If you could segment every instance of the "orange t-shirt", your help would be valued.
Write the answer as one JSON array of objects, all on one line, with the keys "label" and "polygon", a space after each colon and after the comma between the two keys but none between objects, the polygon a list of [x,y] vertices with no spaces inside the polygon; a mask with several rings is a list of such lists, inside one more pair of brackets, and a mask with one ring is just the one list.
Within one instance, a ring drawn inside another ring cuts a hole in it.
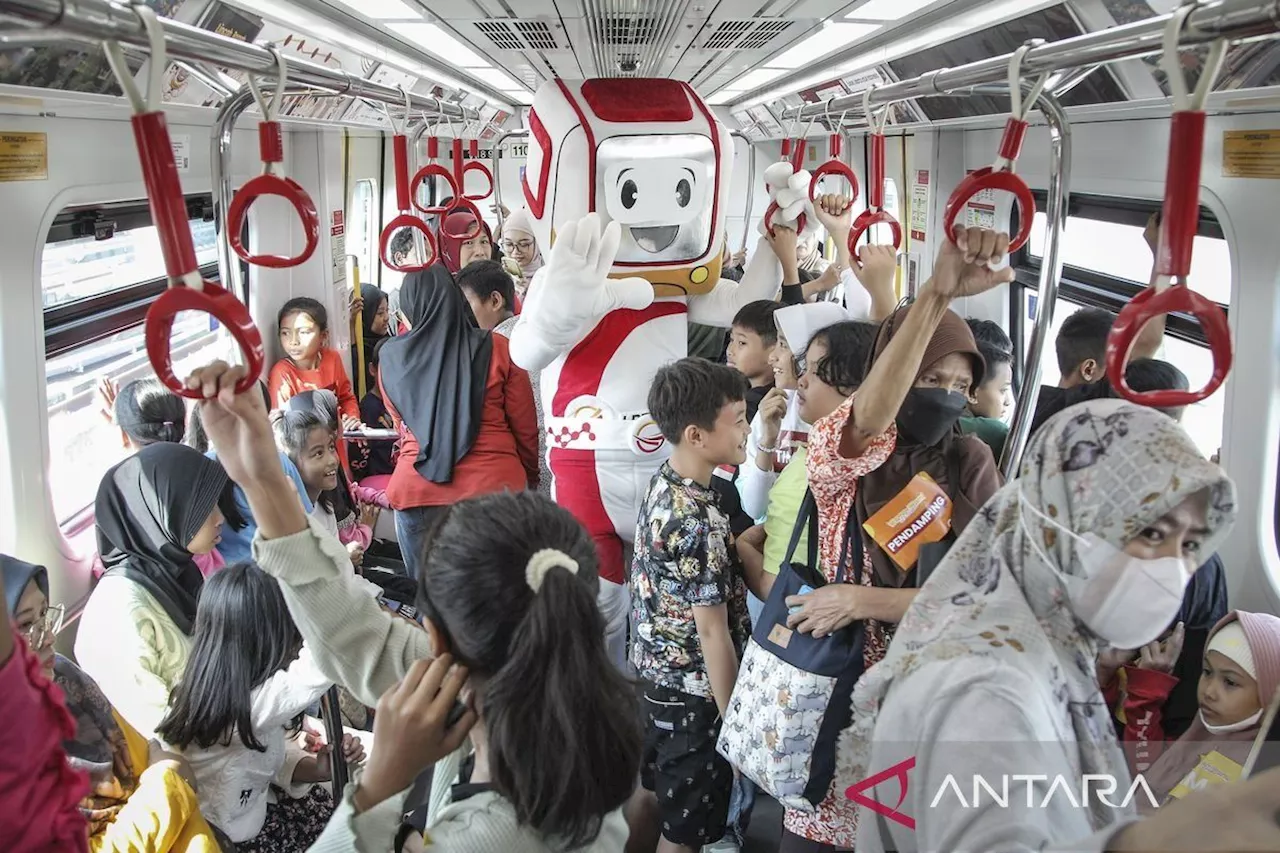
[{"label": "orange t-shirt", "polygon": [[332,391],[337,396],[340,414],[360,420],[359,406],[340,356],[336,350],[323,350],[317,369],[304,371],[288,359],[282,359],[273,366],[269,374],[268,385],[273,407],[283,408],[292,396],[303,392],[322,389]]}]

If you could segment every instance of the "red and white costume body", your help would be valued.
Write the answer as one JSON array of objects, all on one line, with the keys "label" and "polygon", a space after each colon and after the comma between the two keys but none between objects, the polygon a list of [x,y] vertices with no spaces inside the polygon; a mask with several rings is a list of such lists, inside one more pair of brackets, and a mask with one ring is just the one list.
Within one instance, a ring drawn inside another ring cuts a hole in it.
[{"label": "red and white costume body", "polygon": [[[624,544],[633,541],[639,510],[651,478],[671,451],[647,410],[647,393],[659,367],[687,355],[688,321],[727,328],[739,309],[751,301],[775,298],[781,284],[782,270],[768,245],[761,241],[740,283],[719,278],[733,149],[731,136],[691,87],[678,80],[613,80],[551,81],[538,90],[529,118],[530,142],[524,184],[525,203],[542,247],[553,246],[547,265],[536,274],[511,339],[512,360],[528,370],[539,369],[554,500],[572,511],[594,537],[600,555],[601,609],[609,625],[610,653],[624,666],[629,570],[624,561]],[[569,225],[592,213],[623,226],[616,254],[591,265],[553,241],[558,231],[570,242]]]}]

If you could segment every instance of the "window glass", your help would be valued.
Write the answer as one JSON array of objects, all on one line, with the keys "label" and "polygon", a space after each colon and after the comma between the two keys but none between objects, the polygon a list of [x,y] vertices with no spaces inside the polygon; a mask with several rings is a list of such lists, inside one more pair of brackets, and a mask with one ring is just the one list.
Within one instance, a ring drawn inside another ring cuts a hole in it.
[{"label": "window glass", "polygon": [[[900,197],[896,181],[892,178],[886,177],[884,187],[884,200],[883,209],[891,215],[899,224],[903,222],[900,207]],[[888,224],[881,223],[871,226],[858,241],[858,246],[870,245],[887,245],[892,243],[892,229]],[[859,211],[855,209],[855,218]]]},{"label": "window glass", "polygon": [[[149,226],[117,231],[107,240],[98,240],[91,236],[49,243],[44,246],[41,267],[43,297],[43,308],[48,308],[164,277],[165,267],[155,226]],[[190,222],[198,263],[202,265],[216,262],[216,231],[214,223],[197,219]]]},{"label": "window glass", "polygon": [[375,181],[371,179],[364,179],[356,182],[352,192],[351,207],[348,219],[350,224],[346,247],[347,253],[356,257],[359,268],[360,280],[364,283],[374,282],[377,271],[375,267],[374,255],[378,241],[377,226],[377,189]]},{"label": "window glass", "polygon": [[[49,480],[56,517],[61,524],[92,505],[103,473],[127,455],[118,430],[103,418],[95,389],[100,379],[109,378],[121,386],[133,380],[154,377],[145,348],[144,326],[139,325],[105,339],[70,350],[45,361],[50,445]],[[208,315],[198,312],[182,312],[175,319],[171,341],[175,373],[181,377],[211,360],[229,355],[230,337],[211,327],[217,325]]]},{"label": "window glass", "polygon": [[[1148,284],[1152,267],[1153,255],[1143,236],[1144,229],[1138,226],[1078,217],[1068,217],[1067,226],[1062,239],[1063,262],[1067,265],[1126,280],[1141,285]],[[1196,291],[1224,305],[1230,304],[1231,266],[1228,245],[1224,239],[1197,235],[1194,242],[1190,285]],[[1047,218],[1045,213],[1037,211],[1027,249],[1037,258],[1044,257]]]},{"label": "window glass", "polygon": [[[1185,408],[1181,423],[1205,456],[1209,457],[1218,452],[1222,439],[1226,388],[1229,381],[1205,401]],[[1190,389],[1203,388],[1212,373],[1213,359],[1210,350],[1205,347],[1166,335],[1162,346],[1155,356],[1176,366],[1188,377]],[[1040,385],[1056,385],[1061,378],[1054,345],[1062,325],[1067,318],[1082,308],[1081,304],[1059,297],[1056,304],[1050,337],[1042,354]],[[1022,344],[1025,358],[1030,346],[1033,312],[1030,308],[1034,293],[1024,289],[1024,317],[1028,318],[1025,324]],[[1036,389],[1028,389],[1024,386],[1023,393],[1038,393]]]}]

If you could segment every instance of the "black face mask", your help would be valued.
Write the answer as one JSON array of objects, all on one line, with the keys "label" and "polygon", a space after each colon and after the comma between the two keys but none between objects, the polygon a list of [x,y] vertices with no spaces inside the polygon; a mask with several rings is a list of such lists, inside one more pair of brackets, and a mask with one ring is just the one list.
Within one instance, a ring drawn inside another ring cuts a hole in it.
[{"label": "black face mask", "polygon": [[962,414],[967,402],[965,395],[940,388],[912,388],[908,393],[897,415],[896,422],[899,429],[908,438],[921,445],[932,446],[938,443],[954,426]]}]

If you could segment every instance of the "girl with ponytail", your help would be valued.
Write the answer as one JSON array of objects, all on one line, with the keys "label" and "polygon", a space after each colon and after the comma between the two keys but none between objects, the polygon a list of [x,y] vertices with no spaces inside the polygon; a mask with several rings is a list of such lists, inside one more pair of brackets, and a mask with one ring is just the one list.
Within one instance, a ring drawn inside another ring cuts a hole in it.
[{"label": "girl with ponytail", "polygon": [[342,546],[317,520],[306,517],[280,467],[261,395],[233,392],[244,371],[218,361],[188,378],[188,387],[200,390],[203,422],[226,470],[242,488],[260,525],[254,550],[261,568],[278,579],[291,615],[321,670],[367,704],[377,704],[374,746],[362,775],[344,791],[343,803],[310,853],[390,848],[414,782],[431,765],[441,788],[453,782],[464,753],[474,749],[474,766],[464,783],[433,797],[425,831],[432,853],[618,853],[627,845],[628,827],[621,810],[636,786],[642,746],[635,694],[605,653],[602,617],[595,602],[599,583],[595,545],[571,514],[541,495],[527,491],[486,495],[443,508],[415,554],[427,631],[387,613],[361,591]]}]

